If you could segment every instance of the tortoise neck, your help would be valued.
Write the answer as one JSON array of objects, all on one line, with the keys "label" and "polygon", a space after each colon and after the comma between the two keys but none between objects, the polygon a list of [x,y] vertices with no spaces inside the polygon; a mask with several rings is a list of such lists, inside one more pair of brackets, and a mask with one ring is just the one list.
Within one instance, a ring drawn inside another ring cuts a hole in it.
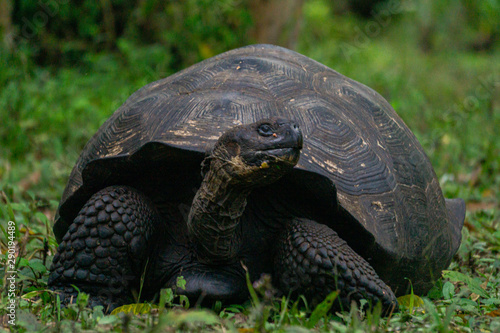
[{"label": "tortoise neck", "polygon": [[217,161],[212,161],[211,167],[205,176],[199,189],[196,194],[191,207],[188,219],[188,232],[195,245],[196,250],[199,260],[203,262],[212,264],[230,261],[234,259],[238,251],[240,238],[237,234],[236,230],[246,206],[246,200],[251,191],[251,188],[240,186],[235,182],[234,178],[223,169],[217,165]]}]

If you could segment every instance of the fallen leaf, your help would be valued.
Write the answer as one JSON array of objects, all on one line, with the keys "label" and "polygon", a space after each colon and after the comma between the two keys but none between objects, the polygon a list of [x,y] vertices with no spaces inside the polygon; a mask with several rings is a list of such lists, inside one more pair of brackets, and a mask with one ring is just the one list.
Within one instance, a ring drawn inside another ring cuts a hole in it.
[{"label": "fallen leaf", "polygon": [[496,206],[497,205],[493,202],[467,202],[466,205],[466,210],[469,212],[477,211],[482,210],[494,209]]},{"label": "fallen leaf", "polygon": [[132,304],[124,305],[116,308],[111,312],[111,316],[120,313],[131,313],[135,315],[142,314],[150,313],[151,309],[155,307],[148,303],[134,303]]},{"label": "fallen leaf", "polygon": [[494,197],[494,191],[491,189],[486,189],[482,192],[481,196],[484,198],[490,197]]},{"label": "fallen leaf", "polygon": [[475,231],[477,230],[476,227],[471,224],[466,220],[464,224],[464,227],[468,229],[470,231]]},{"label": "fallen leaf", "polygon": [[488,313],[486,313],[486,316],[495,317],[500,317],[500,309],[495,309],[497,310],[494,310]]},{"label": "fallen leaf", "polygon": [[404,306],[406,307],[410,307],[410,304],[413,302],[412,306],[415,307],[422,307],[424,304],[423,300],[418,296],[409,294],[410,295],[407,295],[401,296],[397,298],[399,304]]}]

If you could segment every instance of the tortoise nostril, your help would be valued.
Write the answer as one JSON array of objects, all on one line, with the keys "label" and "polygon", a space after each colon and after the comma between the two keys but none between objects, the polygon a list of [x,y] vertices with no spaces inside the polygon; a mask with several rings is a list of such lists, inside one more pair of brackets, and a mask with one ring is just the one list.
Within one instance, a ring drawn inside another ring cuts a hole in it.
[{"label": "tortoise nostril", "polygon": [[301,149],[303,145],[303,136],[301,131],[299,127],[296,123],[291,123],[291,131],[296,139],[299,147]]}]

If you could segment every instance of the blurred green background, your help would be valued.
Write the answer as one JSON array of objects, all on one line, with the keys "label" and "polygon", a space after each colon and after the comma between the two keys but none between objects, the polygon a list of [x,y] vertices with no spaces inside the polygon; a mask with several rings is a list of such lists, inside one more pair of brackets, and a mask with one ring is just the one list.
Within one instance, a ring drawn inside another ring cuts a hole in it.
[{"label": "blurred green background", "polygon": [[175,1],[140,0],[80,0],[76,1],[58,0],[22,1],[0,0],[0,120],[0,190],[12,202],[33,200],[49,217],[53,214],[70,171],[84,145],[97,129],[129,95],[147,83],[163,78],[201,60],[234,48],[254,43],[271,43],[291,48],[375,89],[389,101],[419,139],[433,163],[446,195],[464,197],[470,209],[496,207],[500,198],[500,122],[499,73],[500,2],[496,0],[380,0],[376,1],[360,0],[225,0],[219,1],[197,0]]}]

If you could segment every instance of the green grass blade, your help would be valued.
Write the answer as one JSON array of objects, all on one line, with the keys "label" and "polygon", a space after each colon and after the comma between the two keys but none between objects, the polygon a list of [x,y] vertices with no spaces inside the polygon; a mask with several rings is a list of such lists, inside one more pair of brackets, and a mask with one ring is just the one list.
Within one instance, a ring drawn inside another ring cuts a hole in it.
[{"label": "green grass blade", "polygon": [[318,322],[321,318],[325,316],[331,308],[335,299],[336,299],[338,295],[338,291],[333,291],[315,308],[307,322],[306,321],[305,327],[312,329]]}]

